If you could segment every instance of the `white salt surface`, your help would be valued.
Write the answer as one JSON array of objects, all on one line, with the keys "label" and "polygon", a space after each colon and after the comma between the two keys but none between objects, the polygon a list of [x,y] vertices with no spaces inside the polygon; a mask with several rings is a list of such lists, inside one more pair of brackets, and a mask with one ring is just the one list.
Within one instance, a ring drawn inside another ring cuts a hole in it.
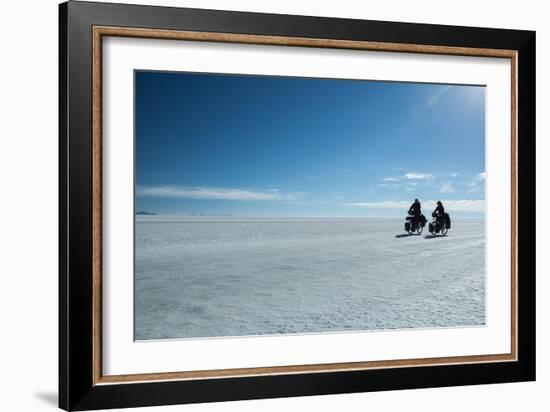
[{"label": "white salt surface", "polygon": [[401,219],[273,219],[221,217],[156,216],[136,216],[135,295],[135,338],[139,340],[156,339],[376,330],[402,328],[428,328],[485,325],[485,236],[483,220],[453,220],[453,226],[446,237],[430,237],[426,229],[422,236],[405,236]]}]

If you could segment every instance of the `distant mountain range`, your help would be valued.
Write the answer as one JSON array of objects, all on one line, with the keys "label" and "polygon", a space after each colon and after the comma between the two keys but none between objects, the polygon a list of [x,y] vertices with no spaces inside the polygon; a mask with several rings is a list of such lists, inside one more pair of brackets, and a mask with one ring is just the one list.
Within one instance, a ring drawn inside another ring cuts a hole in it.
[{"label": "distant mountain range", "polygon": [[136,215],[156,215],[156,213],[144,211],[138,211],[137,210]]}]

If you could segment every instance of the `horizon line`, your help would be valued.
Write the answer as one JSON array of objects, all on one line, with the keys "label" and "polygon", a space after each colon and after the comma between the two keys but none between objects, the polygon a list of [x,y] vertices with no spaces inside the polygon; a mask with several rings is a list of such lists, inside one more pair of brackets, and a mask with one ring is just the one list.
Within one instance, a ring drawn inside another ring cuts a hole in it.
[{"label": "horizon line", "polygon": [[[227,214],[188,213],[167,213],[149,212],[146,214],[141,214],[136,211],[135,216],[160,216],[205,217],[222,217],[245,218],[290,218],[294,219],[303,218],[326,218],[349,219],[365,218],[386,219],[391,219],[402,218],[397,216],[351,216],[329,215],[249,215]],[[462,218],[481,219],[485,219],[485,212],[462,212],[455,212]],[[468,216],[460,216],[463,214],[468,214]],[[472,217],[472,213],[477,215]],[[454,212],[453,215],[457,215]]]}]

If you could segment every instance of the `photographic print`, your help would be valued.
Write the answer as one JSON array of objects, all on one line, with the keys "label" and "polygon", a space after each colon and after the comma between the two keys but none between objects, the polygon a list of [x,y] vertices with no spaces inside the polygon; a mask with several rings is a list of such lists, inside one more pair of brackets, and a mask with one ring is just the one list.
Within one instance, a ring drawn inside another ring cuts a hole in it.
[{"label": "photographic print", "polygon": [[485,326],[485,86],[396,82],[341,79],[151,71],[134,71],[135,117],[135,340],[147,340],[390,330],[395,329]]}]

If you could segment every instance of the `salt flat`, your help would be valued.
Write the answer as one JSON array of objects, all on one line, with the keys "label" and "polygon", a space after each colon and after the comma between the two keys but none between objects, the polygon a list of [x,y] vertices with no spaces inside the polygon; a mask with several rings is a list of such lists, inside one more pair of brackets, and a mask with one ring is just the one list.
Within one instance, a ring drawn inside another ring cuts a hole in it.
[{"label": "salt flat", "polygon": [[293,333],[305,333],[408,328],[426,328],[483,325],[485,321],[485,237],[483,220],[453,219],[453,226],[446,237],[430,237],[426,227],[422,236],[405,236],[402,219],[257,218],[166,216],[136,216],[135,312],[135,336],[137,340]]}]

